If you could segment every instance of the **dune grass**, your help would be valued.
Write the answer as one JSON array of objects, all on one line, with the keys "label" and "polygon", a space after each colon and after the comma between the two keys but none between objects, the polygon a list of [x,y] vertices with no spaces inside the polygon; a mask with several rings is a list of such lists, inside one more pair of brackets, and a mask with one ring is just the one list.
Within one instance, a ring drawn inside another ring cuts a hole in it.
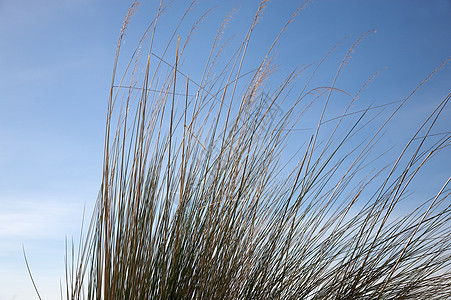
[{"label": "dune grass", "polygon": [[[380,164],[379,159],[388,153],[377,153],[382,134],[416,90],[395,105],[393,112],[384,119],[372,113],[379,107],[370,107],[356,114],[350,109],[372,78],[345,104],[333,120],[324,117],[335,95],[346,93],[335,87],[336,80],[363,36],[354,43],[338,65],[334,79],[328,88],[310,86],[320,66],[328,57],[304,68],[296,68],[268,92],[269,81],[276,68],[275,51],[280,35],[276,37],[266,56],[251,70],[243,68],[252,34],[262,16],[266,1],[262,1],[244,38],[237,48],[227,48],[222,34],[231,17],[227,16],[214,39],[200,78],[189,78],[190,70],[184,69],[182,63],[191,36],[201,21],[195,24],[189,34],[181,38],[178,31],[195,4],[189,7],[163,50],[155,51],[159,17],[170,9],[161,4],[157,15],[125,65],[118,68],[123,36],[136,7],[135,3],[125,18],[118,42],[107,113],[102,184],[92,219],[78,250],[68,250],[65,286],[62,290],[62,298],[69,299],[443,299],[451,295],[449,178],[443,180],[443,188],[404,215],[393,213],[398,205],[410,197],[411,184],[425,164],[450,145],[450,134],[435,135],[434,126],[450,97],[446,97],[422,124],[400,154],[389,164]],[[312,107],[321,104],[315,127],[305,140],[299,140],[294,134]],[[305,3],[287,20],[286,27],[304,7]],[[304,82],[297,80],[303,74],[309,74]],[[300,87],[299,92],[292,92],[292,86]],[[372,126],[375,119],[381,121],[377,127]]]}]

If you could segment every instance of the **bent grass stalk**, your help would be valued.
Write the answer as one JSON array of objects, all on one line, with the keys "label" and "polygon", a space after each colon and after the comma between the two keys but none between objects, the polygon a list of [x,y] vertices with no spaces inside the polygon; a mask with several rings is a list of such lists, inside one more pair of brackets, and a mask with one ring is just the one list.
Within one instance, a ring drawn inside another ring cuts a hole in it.
[{"label": "bent grass stalk", "polygon": [[[358,142],[359,133],[369,128],[373,121],[369,113],[382,105],[355,112],[349,110],[372,77],[359,90],[338,117],[325,120],[325,112],[335,92],[344,92],[334,86],[342,68],[364,35],[355,42],[342,60],[330,87],[310,87],[311,80],[330,52],[317,64],[294,70],[272,91],[269,103],[261,96],[275,70],[274,48],[285,29],[309,1],[301,5],[282,29],[259,65],[250,72],[242,71],[252,34],[262,15],[267,1],[262,1],[243,41],[233,52],[225,53],[222,35],[233,13],[228,14],[215,37],[199,82],[192,79],[182,63],[189,39],[201,21],[195,24],[184,40],[178,35],[183,19],[193,10],[194,0],[180,21],[161,55],[153,51],[160,17],[168,7],[162,2],[155,18],[145,32],[118,82],[116,76],[123,36],[136,6],[136,2],[126,16],[117,47],[107,113],[102,184],[91,222],[75,262],[67,263],[65,299],[439,299],[451,295],[449,178],[435,196],[403,216],[393,216],[394,209],[408,194],[407,189],[425,163],[450,144],[450,133],[444,133],[434,144],[428,142],[436,121],[450,98],[449,94],[422,125],[393,164],[381,167],[377,163],[382,153],[370,156],[388,123],[416,90],[411,93],[374,132]],[[312,106],[324,100],[315,130],[296,150],[287,157],[287,149],[303,118]],[[299,95],[292,96],[292,89],[299,76],[313,68]],[[150,33],[150,40],[144,70],[139,68],[140,54]],[[291,98],[293,103],[283,114],[274,108],[288,103]],[[221,63],[219,57],[229,55],[219,72],[212,73]],[[172,57],[168,53],[177,34],[176,48]],[[349,123],[349,118],[357,114],[358,118]],[[324,127],[333,122],[333,130]]]}]

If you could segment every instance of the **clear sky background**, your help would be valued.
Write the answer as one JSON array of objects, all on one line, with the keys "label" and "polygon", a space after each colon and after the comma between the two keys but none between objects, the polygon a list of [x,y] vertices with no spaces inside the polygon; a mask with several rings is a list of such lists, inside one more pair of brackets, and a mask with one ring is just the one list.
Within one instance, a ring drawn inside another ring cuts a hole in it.
[{"label": "clear sky background", "polygon": [[[99,190],[101,174],[104,125],[108,93],[116,44],[122,21],[131,1],[117,0],[0,0],[0,300],[36,298],[23,258],[22,249],[23,244],[37,284],[44,299],[58,299],[59,283],[64,277],[65,237],[78,237],[84,204],[89,215]],[[358,48],[337,87],[354,92],[375,72],[382,68],[387,67],[365,92],[365,101],[381,104],[401,99],[406,96],[430,73],[451,55],[451,0],[382,0],[378,1],[354,0],[318,0],[312,2],[296,19],[281,41],[279,62],[282,68],[311,63],[322,58],[334,45],[346,36],[350,35],[349,41],[331,60],[331,68],[337,68],[340,59],[355,39],[371,28],[378,32],[369,36]],[[399,116],[391,142],[403,144],[402,136],[407,140],[421,120],[451,91],[451,64],[448,64],[421,89]],[[287,0],[273,0],[269,4],[253,39],[249,54],[250,60],[258,57],[301,1]],[[155,1],[143,0],[130,29],[130,38],[142,33],[155,11]],[[449,177],[450,159],[443,155],[439,162],[431,164],[424,189]],[[242,34],[247,28],[247,24],[258,5],[258,1],[245,0],[230,29]],[[216,18],[221,18],[240,1],[203,1],[198,2],[197,14],[216,4],[221,5],[211,16],[213,30],[217,30]],[[168,13],[165,17],[168,24],[173,24],[181,11],[176,7],[184,1],[174,1],[175,13]],[[438,131],[450,131],[450,109],[447,109]],[[192,45],[207,45],[212,36],[205,37],[201,32],[193,38]],[[186,62],[184,72],[196,74],[195,65]],[[334,74],[326,68],[322,73]],[[202,26],[210,26],[207,20]]]}]

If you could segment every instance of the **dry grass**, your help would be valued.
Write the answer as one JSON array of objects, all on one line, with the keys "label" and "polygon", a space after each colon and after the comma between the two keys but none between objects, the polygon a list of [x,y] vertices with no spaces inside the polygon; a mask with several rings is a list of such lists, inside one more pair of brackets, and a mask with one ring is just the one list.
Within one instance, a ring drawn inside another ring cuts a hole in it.
[{"label": "dry grass", "polygon": [[[351,105],[359,98],[359,89],[336,119],[326,121],[325,113],[335,95],[341,93],[334,84],[360,39],[346,53],[330,86],[313,88],[309,84],[324,60],[303,69],[295,69],[265,98],[262,94],[275,70],[274,48],[278,43],[278,36],[260,63],[250,73],[242,70],[250,38],[265,8],[263,0],[245,37],[237,49],[225,50],[222,34],[231,18],[228,14],[215,39],[201,77],[193,81],[181,64],[190,36],[201,20],[182,41],[178,36],[177,28],[163,52],[154,52],[159,18],[168,8],[163,6],[133,53],[121,77],[117,77],[116,69],[125,30],[134,10],[135,4],[125,19],[118,44],[109,101],[105,138],[103,180],[92,220],[79,250],[67,264],[66,284],[62,298],[73,299],[443,299],[451,295],[449,179],[444,181],[442,189],[420,206],[402,216],[393,214],[399,202],[410,196],[407,189],[425,163],[450,144],[450,133],[441,135],[432,142],[433,126],[451,96],[441,102],[391,165],[381,167],[374,151],[384,129],[413,93],[398,103],[392,114],[374,130],[369,108],[357,114],[351,114]],[[293,140],[294,134],[311,107],[322,102],[316,128],[305,141]],[[310,71],[307,81],[301,84],[296,79]],[[296,95],[290,91],[293,86],[302,87]],[[139,64],[145,51],[144,68]]]}]

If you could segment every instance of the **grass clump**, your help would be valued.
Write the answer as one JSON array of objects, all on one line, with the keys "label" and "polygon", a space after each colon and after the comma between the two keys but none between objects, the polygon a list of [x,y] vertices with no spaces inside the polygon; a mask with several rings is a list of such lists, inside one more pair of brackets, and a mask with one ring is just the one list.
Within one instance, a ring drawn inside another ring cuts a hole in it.
[{"label": "grass clump", "polygon": [[[194,24],[192,30],[180,36],[180,32],[195,3],[187,9],[165,47],[161,48],[157,35],[159,22],[167,7],[163,4],[124,67],[118,65],[124,33],[135,8],[134,4],[125,19],[118,43],[108,106],[102,184],[91,222],[78,253],[67,265],[67,284],[62,297],[69,299],[443,299],[451,294],[449,178],[433,197],[401,216],[394,213],[400,202],[411,196],[408,191],[421,168],[451,142],[449,133],[435,136],[433,128],[450,97],[446,97],[424,122],[393,163],[381,167],[378,146],[382,133],[413,93],[398,103],[396,108],[374,129],[374,109],[370,107],[356,114],[350,111],[362,89],[355,93],[333,120],[325,118],[335,95],[346,93],[335,87],[335,82],[360,39],[345,54],[329,87],[311,87],[317,71],[329,54],[320,61],[304,68],[296,68],[276,85],[270,81],[275,71],[275,53],[279,40],[277,36],[260,63],[249,69],[246,63],[248,45],[267,2],[262,1],[241,43],[231,50],[223,40],[223,32],[230,19],[229,14],[218,30],[200,77],[193,79],[182,65],[192,35],[204,17]],[[296,131],[304,119],[320,105],[316,125],[305,140],[297,138]],[[281,34],[305,5],[304,2],[281,30]],[[297,79],[308,74],[302,83]]]}]

